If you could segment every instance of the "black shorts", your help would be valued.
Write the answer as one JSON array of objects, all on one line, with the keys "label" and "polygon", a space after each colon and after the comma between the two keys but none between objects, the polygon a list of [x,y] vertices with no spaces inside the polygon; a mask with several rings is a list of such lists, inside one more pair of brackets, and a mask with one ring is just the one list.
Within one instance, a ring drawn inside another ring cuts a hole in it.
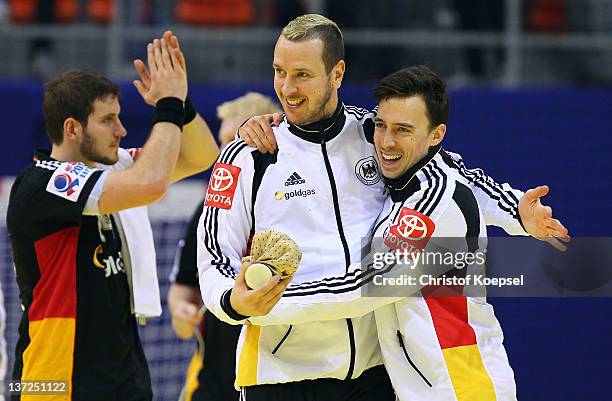
[{"label": "black shorts", "polygon": [[344,401],[395,401],[396,398],[388,375],[384,367],[380,365],[369,369],[356,379],[344,380],[327,378],[279,384],[269,384],[243,387],[241,401],[321,401],[325,400]]}]

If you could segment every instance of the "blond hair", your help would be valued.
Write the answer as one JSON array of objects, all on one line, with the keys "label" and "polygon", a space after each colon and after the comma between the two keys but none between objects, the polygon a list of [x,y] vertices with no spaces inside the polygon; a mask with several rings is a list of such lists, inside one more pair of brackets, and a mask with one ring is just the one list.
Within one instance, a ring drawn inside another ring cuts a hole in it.
[{"label": "blond hair", "polygon": [[230,101],[225,102],[217,107],[217,117],[222,120],[227,118],[238,117],[246,119],[257,115],[270,114],[280,112],[280,108],[271,98],[256,92],[248,92],[247,94]]},{"label": "blond hair", "polygon": [[332,69],[339,61],[344,59],[344,48],[343,37],[340,29],[336,23],[329,19],[321,15],[315,14],[306,14],[298,17],[289,22],[282,30],[281,35],[290,41],[298,42],[303,41],[318,39],[322,41],[324,46],[322,58],[328,74]]}]

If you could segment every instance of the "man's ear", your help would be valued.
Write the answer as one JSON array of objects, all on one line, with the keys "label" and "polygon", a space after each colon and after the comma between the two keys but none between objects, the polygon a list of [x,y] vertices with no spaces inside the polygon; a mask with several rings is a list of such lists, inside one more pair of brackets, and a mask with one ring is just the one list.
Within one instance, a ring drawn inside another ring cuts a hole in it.
[{"label": "man's ear", "polygon": [[333,71],[334,77],[333,75],[334,81],[334,85],[338,90],[341,86],[343,77],[345,72],[346,66],[344,60],[340,60],[334,67]]},{"label": "man's ear", "polygon": [[430,146],[435,146],[442,142],[444,138],[446,132],[446,128],[447,128],[445,124],[440,124],[434,128],[433,131],[430,141]]},{"label": "man's ear", "polygon": [[64,122],[63,127],[63,134],[65,139],[69,140],[73,140],[73,141],[78,139],[82,133],[83,129],[82,124],[77,120],[69,116]]}]

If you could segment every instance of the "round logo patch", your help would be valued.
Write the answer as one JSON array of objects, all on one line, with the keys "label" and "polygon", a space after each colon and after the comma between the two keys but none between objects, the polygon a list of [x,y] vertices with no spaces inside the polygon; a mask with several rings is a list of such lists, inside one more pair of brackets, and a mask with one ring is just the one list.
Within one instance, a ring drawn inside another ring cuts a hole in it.
[{"label": "round logo patch", "polygon": [[212,174],[211,186],[214,191],[219,192],[224,191],[228,189],[232,186],[234,182],[233,177],[231,172],[226,169],[222,167],[218,167]]},{"label": "round logo patch", "polygon": [[374,185],[379,182],[381,178],[379,172],[378,164],[376,160],[373,156],[369,156],[358,161],[355,167],[355,172],[357,177],[360,181],[366,185]]}]

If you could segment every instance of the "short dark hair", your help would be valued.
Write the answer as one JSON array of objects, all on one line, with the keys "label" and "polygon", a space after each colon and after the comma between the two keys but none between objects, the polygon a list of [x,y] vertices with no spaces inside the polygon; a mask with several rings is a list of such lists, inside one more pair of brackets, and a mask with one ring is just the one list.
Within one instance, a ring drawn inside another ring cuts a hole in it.
[{"label": "short dark hair", "polygon": [[323,43],[324,48],[322,57],[327,73],[329,73],[337,63],[345,58],[345,53],[342,33],[336,23],[326,17],[316,14],[306,14],[298,17],[288,23],[283,29],[281,34],[288,40],[296,42],[309,40],[320,39]]},{"label": "short dark hair", "polygon": [[45,84],[43,106],[47,133],[52,144],[59,145],[63,142],[63,123],[68,118],[73,118],[80,122],[83,126],[87,125],[88,116],[93,112],[93,103],[98,99],[102,99],[108,96],[119,97],[120,93],[118,86],[107,78],[92,70],[80,69],[78,70],[69,70],[61,73],[55,78]]},{"label": "short dark hair", "polygon": [[417,65],[397,71],[385,77],[379,81],[373,92],[373,97],[379,102],[390,98],[418,96],[422,97],[425,103],[429,120],[432,127],[442,124],[446,124],[448,120],[449,110],[449,95],[444,81],[428,67],[423,65]]}]

